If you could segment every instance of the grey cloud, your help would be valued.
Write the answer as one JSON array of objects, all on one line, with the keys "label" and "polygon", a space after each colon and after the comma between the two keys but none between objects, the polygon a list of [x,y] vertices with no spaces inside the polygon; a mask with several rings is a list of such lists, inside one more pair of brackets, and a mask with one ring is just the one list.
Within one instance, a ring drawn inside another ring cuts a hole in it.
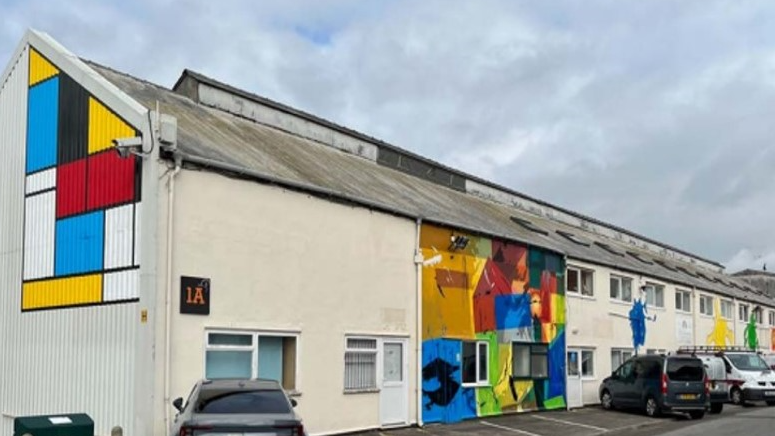
[{"label": "grey cloud", "polygon": [[729,262],[730,267],[754,266],[755,259],[739,253],[774,253],[775,188],[772,114],[775,106],[775,6],[765,1],[612,2],[608,1],[402,1],[206,2],[137,2],[130,6],[80,0],[59,4],[37,1],[0,5],[0,57],[6,60],[25,27],[34,26],[50,33],[77,54],[169,87],[186,66],[248,90],[291,104],[497,182],[711,258]]}]

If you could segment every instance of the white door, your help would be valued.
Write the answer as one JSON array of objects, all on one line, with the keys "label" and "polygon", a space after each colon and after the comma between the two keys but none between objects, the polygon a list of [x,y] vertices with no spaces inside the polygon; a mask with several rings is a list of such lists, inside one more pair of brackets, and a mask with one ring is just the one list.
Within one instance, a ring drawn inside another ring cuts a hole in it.
[{"label": "white door", "polygon": [[568,405],[569,408],[578,408],[583,407],[581,374],[581,351],[577,349],[567,349],[567,381],[566,385]]},{"label": "white door", "polygon": [[406,349],[406,341],[397,339],[384,339],[382,343],[382,370],[380,398],[380,414],[382,426],[408,425],[408,390],[406,366],[407,362]]}]

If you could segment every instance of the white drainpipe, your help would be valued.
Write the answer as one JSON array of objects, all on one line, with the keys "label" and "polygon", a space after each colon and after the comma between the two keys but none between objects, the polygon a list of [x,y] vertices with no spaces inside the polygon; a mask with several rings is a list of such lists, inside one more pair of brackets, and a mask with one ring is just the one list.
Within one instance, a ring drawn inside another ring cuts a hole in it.
[{"label": "white drainpipe", "polygon": [[167,288],[165,298],[165,339],[164,362],[164,390],[163,413],[165,425],[165,432],[169,430],[171,399],[171,337],[172,297],[174,284],[172,266],[173,255],[174,205],[174,184],[176,175],[181,171],[181,158],[175,155],[175,168],[169,173],[168,180],[168,198],[167,213],[166,268]]},{"label": "white drainpipe", "polygon": [[422,278],[423,258],[420,246],[420,238],[422,221],[419,217],[416,221],[416,236],[415,257],[414,261],[416,266],[416,338],[416,361],[417,359],[416,370],[417,374],[416,379],[416,404],[417,424],[419,427],[423,427],[422,412],[422,400],[423,396],[422,391],[422,331]]}]

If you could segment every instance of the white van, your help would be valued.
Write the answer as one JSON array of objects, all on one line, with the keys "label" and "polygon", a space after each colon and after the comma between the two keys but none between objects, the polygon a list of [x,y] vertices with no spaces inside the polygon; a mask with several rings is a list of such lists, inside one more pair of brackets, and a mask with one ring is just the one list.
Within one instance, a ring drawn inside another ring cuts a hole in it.
[{"label": "white van", "polygon": [[770,406],[775,406],[775,374],[759,353],[751,351],[728,351],[722,353],[726,363],[727,379],[730,384],[730,399],[733,404],[743,404],[748,401],[764,401]]},{"label": "white van", "polygon": [[718,359],[722,361],[724,365],[725,384],[728,391],[729,400],[734,404],[741,405],[749,401],[764,401],[770,406],[775,406],[775,373],[763,359],[759,353],[739,347],[696,346],[698,347],[682,347],[678,349],[679,354],[691,354],[695,355],[706,363],[709,379],[716,379],[718,371]]}]

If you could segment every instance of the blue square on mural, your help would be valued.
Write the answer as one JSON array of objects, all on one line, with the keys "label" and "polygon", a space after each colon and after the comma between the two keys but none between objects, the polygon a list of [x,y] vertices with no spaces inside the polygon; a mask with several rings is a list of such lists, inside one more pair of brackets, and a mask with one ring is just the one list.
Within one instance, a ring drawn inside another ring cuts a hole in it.
[{"label": "blue square on mural", "polygon": [[26,172],[29,173],[48,168],[56,165],[57,157],[58,111],[59,77],[55,77],[29,88],[28,103],[27,157],[26,162]]},{"label": "blue square on mural", "polygon": [[565,358],[565,332],[561,329],[554,341],[550,344],[548,356],[549,376],[547,394],[547,399],[565,395],[565,369],[566,365]]},{"label": "blue square on mural", "polygon": [[59,276],[77,274],[103,270],[104,232],[104,212],[99,211],[56,221],[55,240],[55,275]]},{"label": "blue square on mural", "polygon": [[530,306],[530,295],[526,293],[520,294],[501,295],[495,297],[495,306],[496,326],[498,330],[502,330],[514,328],[527,327],[532,326],[532,320]]},{"label": "blue square on mural", "polygon": [[467,398],[462,387],[460,354],[461,350],[461,340],[434,339],[423,342],[422,365],[422,388],[423,398],[422,411],[423,421],[427,423],[436,422],[443,422],[448,423],[461,421],[467,413]]}]

